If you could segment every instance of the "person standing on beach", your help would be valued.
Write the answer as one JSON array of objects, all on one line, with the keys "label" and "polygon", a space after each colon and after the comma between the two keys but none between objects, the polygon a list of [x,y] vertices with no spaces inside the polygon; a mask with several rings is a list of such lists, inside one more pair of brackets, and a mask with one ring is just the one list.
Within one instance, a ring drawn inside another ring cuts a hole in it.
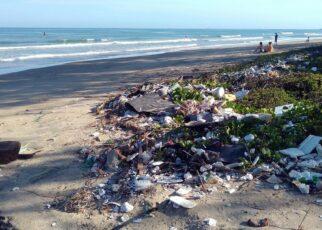
[{"label": "person standing on beach", "polygon": [[277,45],[279,35],[276,33],[275,34],[275,45]]}]

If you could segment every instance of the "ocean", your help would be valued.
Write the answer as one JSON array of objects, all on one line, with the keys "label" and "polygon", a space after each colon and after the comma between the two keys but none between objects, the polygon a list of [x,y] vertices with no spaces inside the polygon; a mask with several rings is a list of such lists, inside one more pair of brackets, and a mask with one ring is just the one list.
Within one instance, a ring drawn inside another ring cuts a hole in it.
[{"label": "ocean", "polygon": [[305,41],[309,35],[311,40],[322,39],[322,30],[236,30],[204,29],[79,29],[73,28],[69,29],[37,28],[0,28],[0,74],[14,72],[29,69],[43,67],[78,61],[101,59],[109,59],[123,57],[140,56],[186,50],[210,48],[230,47],[239,46],[256,46],[261,40],[265,43],[274,39],[274,34],[278,32],[280,42],[284,43],[296,41]]}]

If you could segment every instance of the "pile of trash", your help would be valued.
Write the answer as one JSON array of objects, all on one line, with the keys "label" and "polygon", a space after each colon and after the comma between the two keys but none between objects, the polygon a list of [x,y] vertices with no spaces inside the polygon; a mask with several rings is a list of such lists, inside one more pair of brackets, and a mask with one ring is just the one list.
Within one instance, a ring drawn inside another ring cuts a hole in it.
[{"label": "pile of trash", "polygon": [[[127,201],[138,193],[154,193],[157,185],[163,187],[167,192],[168,200],[176,207],[192,208],[197,205],[194,201],[220,188],[231,194],[237,191],[243,184],[258,178],[264,179],[276,189],[281,189],[285,183],[293,184],[305,195],[322,189],[322,169],[321,104],[303,101],[299,103],[280,104],[274,108],[256,109],[243,107],[243,101],[258,89],[254,83],[260,81],[265,82],[264,88],[302,70],[299,66],[305,66],[307,71],[317,54],[316,51],[290,55],[286,57],[277,57],[271,60],[247,65],[240,69],[222,70],[200,79],[169,81],[158,83],[147,83],[131,89],[99,106],[96,111],[102,116],[100,132],[93,134],[95,140],[100,141],[100,133],[108,134],[111,138],[100,146],[99,150],[91,148],[83,148],[79,153],[90,168],[93,176],[108,176],[108,181],[93,188],[90,200],[93,199],[108,207],[115,213],[129,213],[135,208]],[[128,221],[128,216],[121,215],[122,222]],[[309,73],[321,71],[315,68],[308,70]],[[317,80],[322,80],[321,74],[316,76]],[[286,87],[286,92],[292,92]]]}]

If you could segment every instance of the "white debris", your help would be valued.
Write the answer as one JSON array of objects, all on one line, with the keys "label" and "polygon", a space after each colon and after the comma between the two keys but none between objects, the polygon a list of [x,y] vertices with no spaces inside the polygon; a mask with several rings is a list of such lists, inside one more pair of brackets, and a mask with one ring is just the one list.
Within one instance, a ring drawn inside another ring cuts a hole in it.
[{"label": "white debris", "polygon": [[163,124],[168,125],[172,124],[173,123],[173,119],[169,116],[165,116],[163,120]]},{"label": "white debris", "polygon": [[202,149],[194,148],[196,147],[191,147],[191,151],[196,154],[200,156],[204,154],[205,154],[206,151]]},{"label": "white debris", "polygon": [[319,157],[322,157],[322,146],[320,143],[318,146],[317,144],[316,150],[318,154]]},{"label": "white debris", "polygon": [[317,199],[315,202],[316,204],[321,205],[322,205],[322,199]]},{"label": "white debris", "polygon": [[322,161],[311,160],[307,160],[305,161],[299,162],[297,165],[297,166],[306,168],[310,168],[312,169],[318,167],[322,162]]},{"label": "white debris", "polygon": [[188,172],[184,174],[184,178],[185,180],[189,180],[193,178],[192,174],[189,172]]},{"label": "white debris", "polygon": [[241,177],[240,180],[245,181],[250,181],[254,179],[253,175],[251,173],[247,173],[246,175]]},{"label": "white debris", "polygon": [[310,186],[303,183],[301,183],[297,181],[296,181],[294,182],[293,182],[301,192],[301,193],[305,194],[309,194],[310,190]]},{"label": "white debris", "polygon": [[283,114],[284,113],[288,111],[293,109],[294,108],[294,104],[288,104],[286,105],[275,107],[275,115],[278,116],[282,116]]},{"label": "white debris", "polygon": [[243,88],[243,90],[236,92],[235,95],[237,99],[238,100],[242,100],[245,96],[249,94],[250,91],[248,90],[244,90]]},{"label": "white debris", "polygon": [[239,143],[240,140],[241,139],[235,136],[231,136],[231,142],[235,144]]},{"label": "white debris", "polygon": [[232,189],[228,189],[227,192],[230,194],[232,194],[236,192],[236,189],[234,188],[230,188]]},{"label": "white debris", "polygon": [[101,197],[105,195],[106,193],[107,192],[103,189],[99,189],[99,196],[101,196]]},{"label": "white debris", "polygon": [[220,99],[224,97],[225,93],[225,89],[222,87],[218,87],[214,89],[214,94],[217,98],[221,98]]},{"label": "white debris", "polygon": [[154,161],[156,162],[152,162],[152,166],[160,166],[165,163],[162,161]]},{"label": "white debris", "polygon": [[206,218],[205,220],[204,218],[204,223],[208,225],[208,226],[215,227],[217,224],[217,220],[216,220],[212,218]]},{"label": "white debris", "polygon": [[51,225],[52,227],[56,227],[57,225],[56,221],[55,223],[54,221]]},{"label": "white debris", "polygon": [[279,190],[280,188],[281,187],[277,184],[275,185],[274,186],[274,190]]},{"label": "white debris", "polygon": [[317,67],[313,67],[310,69],[314,72],[317,72],[318,70],[318,68]]},{"label": "white debris", "polygon": [[140,177],[134,180],[135,191],[144,191],[151,188],[153,185],[153,183],[152,183],[150,178],[148,177]]},{"label": "white debris", "polygon": [[15,187],[11,190],[13,191],[17,191],[21,189],[18,187]]},{"label": "white debris", "polygon": [[246,142],[250,142],[254,140],[255,138],[256,137],[252,134],[249,134],[245,136],[244,139]]},{"label": "white debris", "polygon": [[261,157],[257,156],[252,163],[252,167],[253,166],[257,165],[258,162],[260,158]]},{"label": "white debris", "polygon": [[294,179],[298,180],[302,178],[303,178],[307,181],[311,181],[315,178],[313,177],[320,178],[322,177],[322,174],[308,171],[300,172],[295,170],[291,170],[291,172],[289,172],[289,176]]},{"label": "white debris", "polygon": [[127,222],[130,218],[126,213],[124,216],[123,214],[120,218],[121,221],[123,222]]},{"label": "white debris", "polygon": [[196,205],[197,204],[184,198],[179,196],[171,196],[170,195],[169,200],[175,204],[188,209],[194,208]]},{"label": "white debris", "polygon": [[279,152],[292,158],[295,158],[300,157],[305,155],[305,153],[301,150],[298,148],[287,148],[289,149],[280,150]]},{"label": "white debris", "polygon": [[310,135],[300,144],[299,149],[303,151],[305,155],[308,154],[310,154],[319,144],[319,143],[322,139],[322,137],[318,136]]},{"label": "white debris", "polygon": [[188,194],[192,191],[192,188],[190,187],[182,187],[176,191],[176,194],[180,196],[184,196]]},{"label": "white debris", "polygon": [[126,202],[122,204],[120,208],[120,211],[126,213],[131,212],[134,208],[132,205],[127,202]]},{"label": "white debris", "polygon": [[112,191],[114,192],[118,192],[121,186],[118,184],[112,184]]}]

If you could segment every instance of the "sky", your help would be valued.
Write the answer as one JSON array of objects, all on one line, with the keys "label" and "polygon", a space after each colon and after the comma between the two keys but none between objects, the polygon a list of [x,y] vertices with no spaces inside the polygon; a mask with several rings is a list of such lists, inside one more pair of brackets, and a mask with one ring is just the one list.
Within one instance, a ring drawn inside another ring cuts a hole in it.
[{"label": "sky", "polygon": [[192,28],[245,29],[322,29],[322,0],[0,0],[0,27],[70,27],[91,28]]}]

